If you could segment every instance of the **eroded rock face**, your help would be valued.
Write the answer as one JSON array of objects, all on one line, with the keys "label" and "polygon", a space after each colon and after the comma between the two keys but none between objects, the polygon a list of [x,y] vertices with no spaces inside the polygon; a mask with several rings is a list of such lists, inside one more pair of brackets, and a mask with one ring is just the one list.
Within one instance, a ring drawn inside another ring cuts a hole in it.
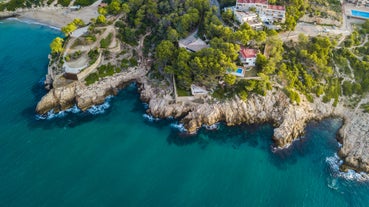
[{"label": "eroded rock face", "polygon": [[340,156],[344,161],[343,169],[349,168],[369,172],[369,115],[362,112],[355,112],[340,105],[333,108],[331,103],[323,103],[320,99],[316,99],[313,103],[309,103],[303,96],[299,105],[291,104],[288,98],[280,89],[276,88],[266,94],[267,96],[251,95],[247,101],[243,101],[238,98],[222,102],[206,101],[201,98],[196,101],[185,101],[187,100],[176,101],[173,97],[172,88],[162,83],[154,83],[148,80],[145,69],[134,68],[107,78],[90,86],[86,86],[81,83],[75,82],[66,86],[50,90],[42,99],[38,104],[36,110],[40,114],[44,114],[51,110],[57,111],[64,110],[76,104],[80,109],[85,110],[94,105],[102,104],[107,96],[117,94],[118,90],[133,81],[138,82],[141,99],[149,104],[149,109],[146,111],[155,117],[163,118],[172,117],[180,119],[189,133],[195,133],[197,129],[204,125],[212,125],[223,120],[228,125],[237,125],[243,123],[261,123],[270,122],[275,126],[273,139],[279,147],[284,147],[288,145],[303,133],[307,122],[314,119],[320,119],[332,116],[338,116],[344,118],[344,126],[339,130],[340,140],[343,145],[339,152]]},{"label": "eroded rock face", "polygon": [[170,103],[162,99],[152,96],[149,103],[150,107],[149,112],[155,116],[162,117],[175,116],[187,114],[182,120],[189,133],[193,133],[203,125],[212,125],[218,122],[222,121],[226,122],[229,126],[234,125],[238,125],[242,123],[260,123],[271,122],[276,126],[273,138],[278,146],[285,146],[293,141],[297,137],[303,133],[307,121],[315,117],[314,111],[310,104],[304,102],[299,105],[290,104],[287,96],[281,90],[275,90],[267,93],[267,96],[252,95],[247,101],[243,101],[237,98],[224,102],[211,104],[207,103],[201,104],[192,104],[187,106],[182,103]]},{"label": "eroded rock face", "polygon": [[104,79],[96,83],[86,87],[83,83],[76,81],[72,83],[65,86],[52,89],[44,96],[38,104],[35,111],[39,114],[46,114],[48,111],[53,110],[56,112],[67,109],[71,107],[76,104],[83,111],[89,108],[94,105],[102,104],[107,96],[112,95],[116,95],[119,89],[123,87],[130,82],[138,80],[141,76],[146,74],[145,70],[132,68],[128,70],[128,71],[116,74],[113,76]]},{"label": "eroded rock face", "polygon": [[369,118],[368,114],[361,112],[346,111],[344,124],[342,128],[340,129],[339,134],[341,138],[342,142],[342,147],[339,152],[339,156],[344,160],[344,164],[343,169],[350,168],[361,171],[369,172]]},{"label": "eroded rock face", "polygon": [[36,112],[40,114],[44,114],[51,110],[53,110],[56,112],[67,109],[74,105],[75,99],[75,94],[77,83],[72,83],[74,84],[70,84],[65,87],[58,88],[50,90],[48,94],[45,95],[37,105],[36,110]]},{"label": "eroded rock face", "polygon": [[345,120],[344,125],[339,132],[339,139],[343,146],[339,151],[339,155],[344,161],[343,170],[348,168],[362,171],[369,172],[369,115],[362,112],[354,113],[352,109],[345,108],[341,104],[334,108],[331,103],[323,103],[320,99],[316,99],[313,103],[308,102],[303,96],[300,105],[295,105],[290,103],[288,97],[280,90],[269,91],[266,96],[252,95],[247,101],[243,101],[237,98],[221,103],[188,104],[184,103],[178,103],[162,98],[160,91],[156,91],[150,86],[146,85],[141,87],[141,96],[143,100],[148,102],[150,107],[148,111],[154,116],[163,118],[168,116],[179,117],[184,117],[180,120],[185,126],[189,133],[193,133],[203,125],[211,125],[218,122],[223,121],[228,125],[237,125],[243,123],[260,123],[271,122],[275,126],[273,139],[279,147],[283,147],[287,146],[304,132],[307,122],[311,120],[321,120],[321,119],[334,116],[343,118]]}]

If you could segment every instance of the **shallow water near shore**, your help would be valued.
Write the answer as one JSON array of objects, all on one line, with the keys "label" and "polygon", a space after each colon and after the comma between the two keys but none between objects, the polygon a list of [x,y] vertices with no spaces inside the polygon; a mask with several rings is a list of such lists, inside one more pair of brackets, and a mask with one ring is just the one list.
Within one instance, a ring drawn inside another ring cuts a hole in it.
[{"label": "shallow water near shore", "polygon": [[50,120],[37,118],[34,112],[37,101],[46,93],[42,85],[42,80],[47,70],[47,57],[50,41],[60,33],[42,25],[27,24],[11,21],[3,21],[0,25],[0,150],[0,206],[143,206],[340,206],[369,206],[369,182],[360,182],[339,177],[331,161],[339,147],[335,137],[342,121],[338,119],[328,119],[321,122],[310,122],[303,138],[295,142],[289,149],[273,152],[271,136],[274,130],[270,124],[230,127],[220,124],[218,130],[200,130],[196,136],[185,135],[172,126],[178,126],[176,120],[155,120],[144,116],[145,105],[140,102],[136,87],[133,84],[108,101],[105,105],[83,113],[76,110]]}]

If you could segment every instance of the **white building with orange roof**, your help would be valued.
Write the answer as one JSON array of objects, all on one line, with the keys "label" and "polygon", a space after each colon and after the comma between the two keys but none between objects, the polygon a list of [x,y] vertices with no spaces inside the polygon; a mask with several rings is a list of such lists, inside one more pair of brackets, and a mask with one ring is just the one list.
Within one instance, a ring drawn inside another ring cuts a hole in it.
[{"label": "white building with orange roof", "polygon": [[249,48],[246,48],[242,47],[239,53],[240,55],[239,57],[241,62],[244,66],[249,67],[255,66],[256,62],[256,59],[258,52],[259,54],[258,50]]}]

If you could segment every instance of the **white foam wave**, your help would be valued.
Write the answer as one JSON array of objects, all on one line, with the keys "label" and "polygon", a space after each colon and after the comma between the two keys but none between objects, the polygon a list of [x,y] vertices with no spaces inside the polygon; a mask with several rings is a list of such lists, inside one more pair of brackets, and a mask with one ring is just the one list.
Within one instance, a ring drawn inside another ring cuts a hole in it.
[{"label": "white foam wave", "polygon": [[87,112],[93,115],[96,115],[105,113],[105,112],[110,106],[110,101],[112,97],[113,96],[108,96],[105,100],[105,102],[103,104],[99,105],[94,105],[88,109],[87,108]]},{"label": "white foam wave", "polygon": [[272,145],[274,146],[271,146],[271,150],[273,153],[277,153],[276,152],[281,150],[285,150],[291,147],[293,143],[294,142],[297,140],[293,140],[292,143],[289,143],[282,147],[276,146]]},{"label": "white foam wave", "polygon": [[86,110],[87,112],[93,115],[101,114],[105,113],[105,112],[110,106],[110,102],[113,97],[114,96],[107,96],[104,103],[100,105],[94,105],[90,107],[90,108]]},{"label": "white foam wave", "polygon": [[39,120],[50,120],[56,118],[61,118],[65,117],[68,113],[72,113],[75,114],[80,112],[81,111],[76,105],[71,108],[66,110],[55,113],[54,110],[50,110],[49,112],[43,115],[36,115],[36,119]]},{"label": "white foam wave", "polygon": [[9,20],[17,21],[23,23],[36,25],[45,26],[52,29],[60,31],[61,29],[57,27],[44,23],[39,22],[34,20],[28,19],[11,18],[6,19]]},{"label": "white foam wave", "polygon": [[161,119],[159,118],[154,117],[151,115],[147,114],[143,114],[143,118],[146,120],[151,122],[158,121]]},{"label": "white foam wave", "polygon": [[340,167],[343,163],[343,161],[339,158],[337,154],[335,152],[334,156],[328,157],[326,158],[326,162],[327,162],[330,168],[332,176],[339,177],[346,179],[347,180],[362,181],[369,181],[369,175],[363,172],[357,172],[353,170],[349,170],[346,172],[344,172],[340,171]]},{"label": "white foam wave", "polygon": [[218,130],[219,128],[219,123],[216,123],[212,125],[203,125],[204,128],[208,130]]},{"label": "white foam wave", "polygon": [[[36,115],[36,120],[50,120],[56,118],[62,118],[64,117],[68,114],[76,114],[81,112],[81,111],[75,104],[73,107],[66,110],[55,113],[54,110],[51,110],[47,113],[43,115]],[[86,110],[89,113],[93,115],[101,114],[105,112],[110,106],[110,101],[113,96],[108,96],[103,104],[99,105],[95,105]]]},{"label": "white foam wave", "polygon": [[148,109],[149,108],[149,104],[147,103],[143,103],[143,105],[144,109]]},{"label": "white foam wave", "polygon": [[186,132],[187,131],[184,126],[183,124],[177,122],[175,123],[171,123],[170,126],[171,127],[176,129],[180,131],[181,132]]}]

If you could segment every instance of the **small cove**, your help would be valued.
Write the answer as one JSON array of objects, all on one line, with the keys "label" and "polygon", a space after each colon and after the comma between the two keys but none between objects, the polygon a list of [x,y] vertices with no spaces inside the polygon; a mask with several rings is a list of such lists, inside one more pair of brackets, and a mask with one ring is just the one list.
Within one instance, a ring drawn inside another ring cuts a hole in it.
[{"label": "small cove", "polygon": [[170,126],[175,120],[150,121],[143,116],[145,108],[139,99],[137,88],[133,85],[121,91],[117,97],[111,98],[104,109],[104,113],[94,115],[90,113],[68,113],[63,117],[50,120],[37,120],[34,111],[37,101],[46,92],[43,88],[42,81],[47,68],[47,57],[50,42],[60,32],[41,25],[28,24],[12,21],[3,21],[0,25],[0,85],[1,89],[0,110],[0,203],[4,206],[209,206],[369,206],[369,183],[350,181],[336,176],[326,159],[333,156],[339,150],[335,135],[342,123],[340,119],[329,119],[310,123],[303,138],[297,141],[288,149],[273,153],[271,136],[273,132],[272,125],[245,125],[234,127],[219,126],[219,130],[211,131],[201,129],[196,136],[185,136],[176,129]]}]

